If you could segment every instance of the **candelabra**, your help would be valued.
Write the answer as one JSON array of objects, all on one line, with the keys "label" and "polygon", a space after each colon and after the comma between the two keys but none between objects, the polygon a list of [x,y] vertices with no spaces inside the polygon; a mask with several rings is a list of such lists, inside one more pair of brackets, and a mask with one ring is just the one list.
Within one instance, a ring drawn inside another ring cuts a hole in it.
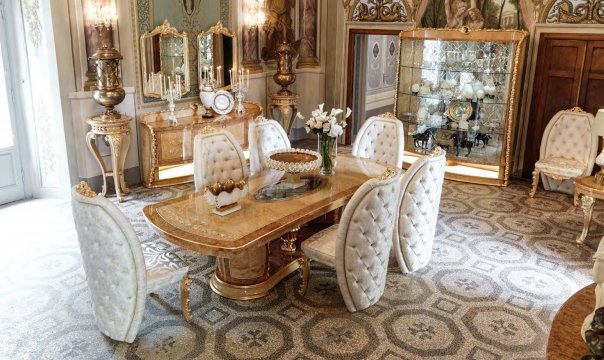
[{"label": "candelabra", "polygon": [[170,124],[177,124],[177,119],[174,112],[175,108],[175,104],[174,101],[180,100],[182,95],[180,87],[182,85],[178,82],[174,83],[174,84],[170,82],[166,90],[162,92],[161,97],[162,95],[162,100],[168,101],[168,108],[170,112],[168,119]]},{"label": "candelabra", "polygon": [[237,101],[236,108],[236,114],[240,116],[244,114],[245,112],[245,107],[243,103],[246,94],[248,90],[248,87],[245,87],[241,81],[240,83],[234,86],[235,90],[235,97]]}]

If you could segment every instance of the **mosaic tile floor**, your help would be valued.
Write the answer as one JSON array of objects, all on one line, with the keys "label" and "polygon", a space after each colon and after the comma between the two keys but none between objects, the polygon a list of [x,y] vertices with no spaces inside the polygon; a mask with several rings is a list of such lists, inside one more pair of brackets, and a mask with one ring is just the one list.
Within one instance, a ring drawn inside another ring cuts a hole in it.
[{"label": "mosaic tile floor", "polygon": [[[444,188],[433,257],[429,266],[414,274],[402,275],[392,263],[384,296],[378,304],[363,312],[348,314],[340,296],[334,271],[313,264],[309,290],[305,298],[297,294],[298,276],[290,276],[264,298],[246,302],[223,299],[210,291],[208,281],[215,260],[189,251],[177,250],[191,265],[193,325],[186,323],[180,313],[177,286],[159,293],[160,303],[148,297],[144,318],[137,340],[132,344],[114,342],[101,335],[95,326],[68,200],[36,200],[0,208],[0,225],[3,247],[8,248],[0,278],[0,359],[389,359],[543,359],[550,325],[555,312],[569,296],[590,282],[591,255],[604,231],[599,215],[604,211],[603,202],[597,204],[590,234],[584,247],[576,247],[573,241],[582,228],[582,214],[572,208],[572,197],[540,190],[534,199],[528,199],[529,183],[515,182],[505,188],[474,185],[446,181]],[[128,215],[142,242],[151,242],[163,247],[174,248],[157,237],[145,222],[141,210],[145,205],[177,196],[192,190],[191,184],[165,189],[137,189],[120,208]]]}]

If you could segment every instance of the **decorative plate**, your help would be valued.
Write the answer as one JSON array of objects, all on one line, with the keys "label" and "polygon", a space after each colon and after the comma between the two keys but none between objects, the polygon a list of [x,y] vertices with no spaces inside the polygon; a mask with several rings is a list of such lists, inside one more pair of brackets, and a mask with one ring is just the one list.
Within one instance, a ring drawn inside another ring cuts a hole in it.
[{"label": "decorative plate", "polygon": [[212,109],[217,113],[221,115],[225,115],[229,113],[233,110],[234,104],[234,99],[230,92],[223,90],[218,90],[215,94],[212,106]]},{"label": "decorative plate", "polygon": [[458,122],[462,120],[466,120],[472,115],[473,108],[470,102],[458,101],[452,101],[446,111],[447,116],[454,121]]}]

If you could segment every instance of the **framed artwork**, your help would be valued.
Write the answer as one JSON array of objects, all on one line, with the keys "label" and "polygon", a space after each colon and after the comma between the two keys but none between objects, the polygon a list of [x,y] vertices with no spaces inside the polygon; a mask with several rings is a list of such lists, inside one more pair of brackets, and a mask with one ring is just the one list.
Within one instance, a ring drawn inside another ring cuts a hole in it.
[{"label": "framed artwork", "polygon": [[520,2],[521,0],[429,0],[421,19],[421,26],[428,28],[458,28],[462,26],[466,26],[476,29],[526,29],[526,23]]}]

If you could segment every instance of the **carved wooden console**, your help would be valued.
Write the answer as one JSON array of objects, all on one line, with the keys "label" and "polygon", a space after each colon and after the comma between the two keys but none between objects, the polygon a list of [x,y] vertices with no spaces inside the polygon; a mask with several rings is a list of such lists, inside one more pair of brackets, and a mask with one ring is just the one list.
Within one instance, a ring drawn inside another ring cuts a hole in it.
[{"label": "carved wooden console", "polygon": [[212,126],[226,129],[234,135],[244,149],[247,149],[248,125],[254,118],[262,114],[263,110],[261,106],[255,103],[245,102],[246,111],[240,117],[233,112],[224,116],[215,115],[211,120],[202,118],[203,109],[197,114],[192,110],[187,109],[175,111],[178,121],[176,125],[168,124],[168,112],[155,112],[142,115],[139,119],[141,151],[141,162],[143,174],[143,185],[150,188],[179,184],[193,181],[193,139],[205,126]]}]

